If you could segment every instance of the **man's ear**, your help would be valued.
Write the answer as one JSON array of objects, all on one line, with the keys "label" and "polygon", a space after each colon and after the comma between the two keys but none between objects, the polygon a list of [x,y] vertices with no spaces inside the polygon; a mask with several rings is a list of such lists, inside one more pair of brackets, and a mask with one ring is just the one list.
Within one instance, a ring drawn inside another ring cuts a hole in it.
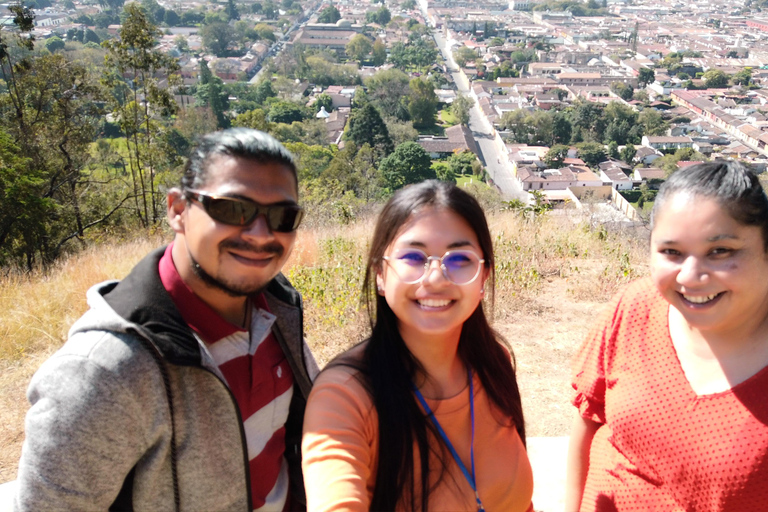
[{"label": "man's ear", "polygon": [[170,227],[177,233],[184,233],[185,227],[183,214],[188,203],[181,190],[177,188],[172,188],[167,195],[167,216]]}]

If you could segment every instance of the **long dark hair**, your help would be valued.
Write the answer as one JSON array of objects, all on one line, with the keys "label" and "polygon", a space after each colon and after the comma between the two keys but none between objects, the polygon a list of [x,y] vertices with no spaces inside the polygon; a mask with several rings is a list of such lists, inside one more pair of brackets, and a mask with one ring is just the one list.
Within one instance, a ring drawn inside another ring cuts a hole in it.
[{"label": "long dark hair", "polygon": [[[430,436],[441,446],[438,484],[444,475],[448,459],[443,440],[420,408],[412,392],[411,383],[421,366],[406,347],[397,327],[397,318],[383,297],[376,293],[376,277],[381,268],[385,251],[414,213],[430,208],[450,210],[465,219],[477,236],[489,276],[485,287],[492,306],[494,293],[494,257],[491,237],[483,210],[473,197],[454,185],[439,181],[430,180],[401,189],[390,200],[379,215],[369,253],[363,288],[363,299],[369,314],[372,332],[365,349],[361,366],[343,358],[331,364],[352,365],[360,371],[360,378],[371,396],[378,415],[379,449],[375,487],[370,510],[394,510],[402,498],[406,510],[427,510],[430,496],[429,475]],[[458,347],[459,355],[478,375],[491,401],[505,418],[509,418],[525,443],[525,431],[521,400],[514,369],[514,358],[507,342],[489,326],[481,302],[464,324]],[[416,485],[414,471],[414,442],[417,446],[421,470],[421,481]]]}]

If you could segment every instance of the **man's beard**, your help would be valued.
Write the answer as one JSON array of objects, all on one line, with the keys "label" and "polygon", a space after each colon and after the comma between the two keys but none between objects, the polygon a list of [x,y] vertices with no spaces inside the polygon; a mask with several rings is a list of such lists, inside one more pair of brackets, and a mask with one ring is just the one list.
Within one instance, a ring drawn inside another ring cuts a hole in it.
[{"label": "man's beard", "polygon": [[[269,278],[266,282],[257,286],[240,285],[233,283],[227,283],[213,276],[205,271],[187,248],[193,273],[204,283],[210,287],[218,289],[233,297],[239,297],[246,296],[261,292],[271,280],[274,276]],[[229,240],[223,240],[218,247],[219,251],[230,248],[262,253],[272,253],[278,259],[282,256],[285,250],[283,246],[277,243],[267,244],[260,246],[253,245],[243,241]]]}]

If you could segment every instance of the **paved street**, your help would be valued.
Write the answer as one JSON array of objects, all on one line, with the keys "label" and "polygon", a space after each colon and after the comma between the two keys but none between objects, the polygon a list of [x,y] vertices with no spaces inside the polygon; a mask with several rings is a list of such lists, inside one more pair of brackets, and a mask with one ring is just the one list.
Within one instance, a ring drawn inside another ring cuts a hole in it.
[{"label": "paved street", "polygon": [[[489,175],[501,192],[504,198],[508,200],[515,199],[520,199],[527,202],[529,194],[523,191],[512,173],[505,155],[502,151],[492,127],[483,116],[476,103],[470,111],[470,127],[481,152],[479,156]],[[466,79],[460,72],[447,47],[447,43],[440,33],[434,32],[434,39],[445,59],[460,93],[471,97]]]}]

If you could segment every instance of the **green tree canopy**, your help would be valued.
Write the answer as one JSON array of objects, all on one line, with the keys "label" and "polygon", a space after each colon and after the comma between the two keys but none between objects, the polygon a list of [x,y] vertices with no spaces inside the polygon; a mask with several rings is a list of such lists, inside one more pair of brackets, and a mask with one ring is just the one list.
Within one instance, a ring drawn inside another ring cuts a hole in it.
[{"label": "green tree canopy", "polygon": [[286,123],[301,122],[307,117],[307,113],[304,107],[288,101],[278,100],[271,104],[268,115],[270,122],[277,123]]},{"label": "green tree canopy", "polygon": [[430,82],[421,78],[417,78],[410,81],[409,86],[410,90],[408,106],[408,110],[415,127],[429,127],[434,125],[438,102],[438,99]]},{"label": "green tree canopy", "polygon": [[223,57],[227,55],[227,49],[230,43],[234,42],[234,32],[228,24],[223,22],[216,22],[204,26],[201,31],[203,46],[218,57]]},{"label": "green tree canopy", "polygon": [[348,139],[354,142],[357,147],[361,147],[365,144],[367,144],[376,151],[380,159],[393,151],[393,144],[388,132],[387,128],[375,106],[369,102],[360,108],[354,109],[351,114],[347,122],[348,127],[346,135]]},{"label": "green tree canopy", "polygon": [[639,71],[638,78],[638,84],[643,88],[655,81],[655,72],[651,69],[642,67]]},{"label": "green tree canopy", "polygon": [[375,66],[379,66],[383,65],[386,61],[387,57],[386,46],[380,38],[377,38],[374,42],[372,48],[372,64]]},{"label": "green tree canopy", "polygon": [[65,49],[65,44],[63,40],[57,36],[53,36],[45,41],[45,46],[48,51],[52,53]]},{"label": "green tree canopy", "polygon": [[708,88],[723,88],[727,87],[730,78],[728,74],[723,71],[719,69],[711,69],[704,73],[703,78],[705,83]]},{"label": "green tree canopy", "polygon": [[407,142],[398,146],[391,155],[382,160],[379,167],[387,185],[392,191],[401,188],[406,185],[436,178],[436,174],[431,167],[431,160],[425,150],[417,142]]},{"label": "green tree canopy", "polygon": [[367,58],[373,49],[373,45],[368,37],[362,34],[356,34],[345,47],[345,51],[348,57],[359,62],[362,66],[363,61]]},{"label": "green tree canopy", "polygon": [[620,152],[620,159],[625,162],[631,165],[635,156],[637,152],[635,146],[631,144],[627,144]]},{"label": "green tree canopy", "polygon": [[470,97],[458,94],[452,103],[450,109],[452,114],[456,117],[460,124],[467,126],[469,126],[470,115],[470,111],[474,104],[474,100]]},{"label": "green tree canopy", "polygon": [[475,61],[479,57],[476,51],[472,49],[465,46],[461,46],[453,52],[453,57],[455,61],[459,67],[466,67],[467,62],[471,62]]},{"label": "green tree canopy", "polygon": [[584,142],[576,145],[578,152],[578,157],[584,161],[588,166],[595,167],[599,163],[606,160],[607,157],[605,149],[602,144],[590,142]]},{"label": "green tree canopy", "polygon": [[318,23],[335,23],[342,18],[341,17],[340,13],[336,7],[331,5],[322,10],[318,18]]},{"label": "green tree canopy", "polygon": [[569,150],[569,146],[561,144],[557,144],[552,146],[542,160],[548,168],[558,169],[562,166]]},{"label": "green tree canopy", "polygon": [[376,11],[370,11],[366,13],[366,22],[371,23],[376,23],[383,26],[388,24],[391,19],[391,13],[385,5],[381,5]]},{"label": "green tree canopy", "polygon": [[407,106],[407,100],[410,90],[409,85],[410,79],[405,73],[395,67],[389,69],[377,71],[374,75],[366,79],[365,84],[368,90],[367,93],[369,100],[373,102],[381,112],[385,112],[389,116],[393,116],[405,121],[410,118]]}]

